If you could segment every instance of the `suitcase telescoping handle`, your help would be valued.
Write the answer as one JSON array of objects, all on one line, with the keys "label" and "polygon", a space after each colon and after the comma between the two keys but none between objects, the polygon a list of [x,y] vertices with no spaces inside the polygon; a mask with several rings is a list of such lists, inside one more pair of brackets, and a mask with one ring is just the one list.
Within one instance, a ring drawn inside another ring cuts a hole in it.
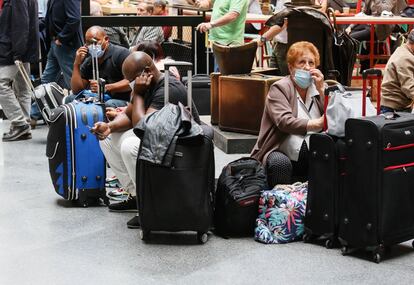
[{"label": "suitcase telescoping handle", "polygon": [[380,69],[376,69],[372,68],[374,69],[367,69],[362,72],[363,86],[363,92],[362,101],[363,99],[362,106],[362,116],[366,116],[366,106],[367,86],[367,80],[369,76],[375,76],[377,79],[377,115],[381,114],[380,113],[380,109],[381,89],[381,84],[382,72]]},{"label": "suitcase telescoping handle", "polygon": [[32,92],[33,96],[34,94],[34,89],[35,89],[30,79],[29,75],[23,65],[22,61],[17,60],[16,59],[15,64],[17,67],[25,82]]},{"label": "suitcase telescoping handle", "polygon": [[189,67],[187,73],[188,80],[187,83],[187,105],[190,110],[190,114],[192,111],[192,69],[193,65],[191,62],[177,61],[168,61],[164,63],[164,68],[165,72],[164,77],[164,88],[165,92],[164,97],[164,105],[166,105],[169,101],[169,76],[170,76],[169,72],[169,68],[172,67]]}]

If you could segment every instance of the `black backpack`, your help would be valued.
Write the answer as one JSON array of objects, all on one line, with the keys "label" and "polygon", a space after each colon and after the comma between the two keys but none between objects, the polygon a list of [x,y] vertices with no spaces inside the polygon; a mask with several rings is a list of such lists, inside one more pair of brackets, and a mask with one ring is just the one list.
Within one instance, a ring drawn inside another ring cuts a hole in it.
[{"label": "black backpack", "polygon": [[218,180],[217,189],[215,196],[215,205],[214,220],[216,233],[224,237],[231,235],[243,236],[244,235],[253,235],[256,219],[258,215],[258,203],[262,191],[267,188],[267,180],[264,168],[259,161],[249,157],[239,159],[225,166]]}]

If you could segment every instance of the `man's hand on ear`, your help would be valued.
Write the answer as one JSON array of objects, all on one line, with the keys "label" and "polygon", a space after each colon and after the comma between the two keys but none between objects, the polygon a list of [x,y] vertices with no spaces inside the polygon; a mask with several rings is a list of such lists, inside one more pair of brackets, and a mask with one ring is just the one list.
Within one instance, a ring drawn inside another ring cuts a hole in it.
[{"label": "man's hand on ear", "polygon": [[151,84],[153,76],[152,74],[146,72],[144,69],[140,76],[136,77],[134,87],[132,91],[134,95],[144,95],[145,93],[149,88]]}]

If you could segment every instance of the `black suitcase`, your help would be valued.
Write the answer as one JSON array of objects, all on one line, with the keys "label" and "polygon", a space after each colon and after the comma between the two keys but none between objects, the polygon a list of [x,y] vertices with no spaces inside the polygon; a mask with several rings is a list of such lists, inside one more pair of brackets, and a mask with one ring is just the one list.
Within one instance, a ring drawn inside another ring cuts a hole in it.
[{"label": "black suitcase", "polygon": [[325,133],[312,134],[310,138],[310,160],[307,203],[305,219],[305,234],[303,238],[305,242],[311,241],[315,238],[325,241],[326,248],[331,248],[338,244],[337,240],[339,216],[338,211],[338,206],[339,196],[342,191],[345,172],[344,164],[346,160],[346,147],[343,139],[333,137]]},{"label": "black suitcase", "polygon": [[[326,248],[332,248],[338,244],[339,210],[338,206],[340,198],[344,188],[344,178],[346,175],[345,163],[347,159],[346,144],[343,138],[334,137],[325,133],[310,135],[310,160],[307,203],[305,218],[305,230],[304,241],[307,242],[316,239],[325,241]],[[366,81],[369,74],[379,75],[382,71],[373,69],[364,71],[363,104],[363,109],[362,113],[365,113],[364,99],[367,95],[367,90]],[[334,85],[325,89],[325,113],[329,98],[329,93],[338,89],[338,86]],[[324,130],[328,128],[325,116],[325,121]],[[354,90],[351,88],[345,87],[346,90]]]},{"label": "black suitcase", "polygon": [[[213,211],[212,206],[212,200],[214,188],[214,149],[212,138],[206,135],[195,141],[188,141],[184,139],[178,139],[176,143],[175,155],[170,168],[137,159],[137,174],[138,206],[141,225],[141,239],[147,241],[151,231],[196,231],[199,243],[205,243],[208,238],[207,234],[212,224]],[[189,94],[188,105],[191,101],[191,80],[188,89]],[[168,66],[176,66],[183,63],[173,62]],[[166,84],[168,84],[168,73],[166,73]],[[192,78],[190,70],[188,78]]]},{"label": "black suitcase", "polygon": [[414,115],[406,113],[396,113],[389,116],[384,115],[357,119],[349,119],[346,123],[346,138],[348,158],[346,164],[347,174],[345,178],[345,187],[340,200],[340,215],[339,238],[342,245],[342,253],[347,254],[350,248],[366,248],[373,251],[373,258],[376,263],[381,261],[385,246],[400,243],[414,238],[414,196],[413,192],[414,178]]},{"label": "black suitcase", "polygon": [[196,107],[198,111],[199,115],[209,115],[211,114],[210,107],[211,80],[209,75],[197,74],[192,77],[192,88],[193,100]]}]

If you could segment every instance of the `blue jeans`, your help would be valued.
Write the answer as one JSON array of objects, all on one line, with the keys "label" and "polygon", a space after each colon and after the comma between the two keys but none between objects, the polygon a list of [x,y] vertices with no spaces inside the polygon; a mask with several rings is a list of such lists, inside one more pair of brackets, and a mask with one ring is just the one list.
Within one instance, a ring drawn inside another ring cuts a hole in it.
[{"label": "blue jeans", "polygon": [[74,61],[76,53],[76,48],[63,45],[57,46],[53,40],[51,46],[49,52],[47,56],[47,60],[46,67],[42,75],[41,79],[41,83],[55,82],[62,71],[64,77],[65,87],[70,90],[70,85]]},{"label": "blue jeans", "polygon": [[380,114],[382,114],[390,112],[411,112],[411,109],[409,108],[400,110],[396,110],[392,108],[381,105],[380,110]]}]

